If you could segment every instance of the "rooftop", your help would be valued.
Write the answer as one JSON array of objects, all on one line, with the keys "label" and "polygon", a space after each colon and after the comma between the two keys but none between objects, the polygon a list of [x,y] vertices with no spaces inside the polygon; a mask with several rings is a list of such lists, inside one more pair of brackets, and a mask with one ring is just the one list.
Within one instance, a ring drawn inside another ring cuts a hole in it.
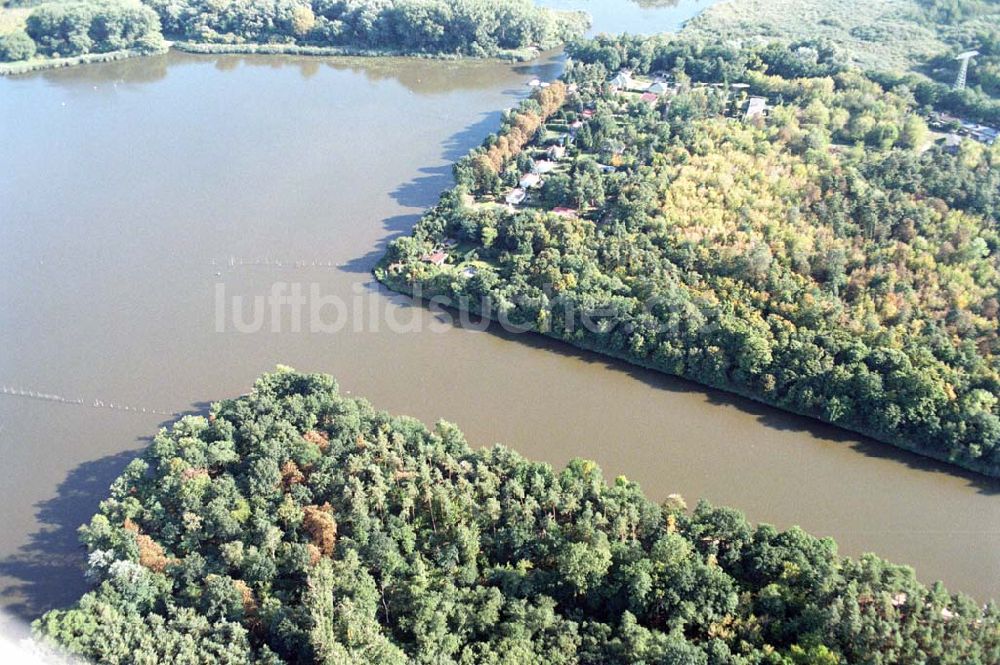
[{"label": "rooftop", "polygon": [[745,119],[749,119],[755,117],[764,115],[767,108],[767,100],[762,97],[750,97],[748,104]]},{"label": "rooftop", "polygon": [[541,180],[540,176],[536,173],[528,173],[521,177],[519,184],[521,188],[529,188],[534,187],[540,184]]},{"label": "rooftop", "polygon": [[524,189],[517,188],[510,191],[505,198],[506,203],[513,205],[517,205],[524,201],[526,197],[526,193]]},{"label": "rooftop", "polygon": [[448,256],[444,251],[437,251],[423,256],[422,260],[437,266],[443,265],[446,261]]}]

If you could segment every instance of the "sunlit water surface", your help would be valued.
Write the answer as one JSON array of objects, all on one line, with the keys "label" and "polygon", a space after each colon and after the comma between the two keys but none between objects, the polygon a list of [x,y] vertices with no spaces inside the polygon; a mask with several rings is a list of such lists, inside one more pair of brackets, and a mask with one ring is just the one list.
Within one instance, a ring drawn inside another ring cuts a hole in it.
[{"label": "sunlit water surface", "polygon": [[[280,363],[336,375],[344,388],[396,413],[457,422],[476,446],[500,441],[529,456],[560,466],[576,455],[596,459],[609,477],[625,473],[658,499],[672,492],[740,507],[753,519],[836,537],[844,553],[871,551],[914,565],[920,577],[983,597],[1000,595],[1000,512],[996,485],[817,423],[534,337],[457,329],[373,283],[370,271],[389,239],[404,233],[451,183],[450,164],[498,126],[500,111],[527,94],[526,80],[556,77],[563,63],[558,53],[523,65],[402,60],[335,60],[280,57],[207,57],[175,54],[0,80],[0,237],[0,428],[0,600],[18,625],[51,607],[70,603],[85,589],[75,529],[93,513],[108,484],[171,413],[202,410],[209,401],[246,392],[256,376]],[[253,333],[239,333],[228,316],[217,322],[219,296],[263,297],[282,281],[345,301],[351,322],[337,334],[294,329],[287,318]],[[598,18],[594,30],[649,32],[674,28],[705,6],[697,1],[650,11],[632,2],[549,2],[588,9]],[[389,319],[414,330],[394,333]]]}]

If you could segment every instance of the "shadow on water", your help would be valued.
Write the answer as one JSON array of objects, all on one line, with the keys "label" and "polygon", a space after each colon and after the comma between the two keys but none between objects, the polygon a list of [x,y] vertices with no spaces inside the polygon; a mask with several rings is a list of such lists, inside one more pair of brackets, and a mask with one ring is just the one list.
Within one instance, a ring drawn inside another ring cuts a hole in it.
[{"label": "shadow on water", "polygon": [[498,111],[481,114],[480,119],[447,139],[441,145],[441,159],[446,163],[440,166],[419,168],[418,176],[396,188],[389,196],[399,205],[408,208],[415,208],[421,211],[387,218],[381,221],[384,234],[371,251],[345,263],[341,268],[347,272],[360,273],[370,273],[382,257],[393,240],[409,233],[425,211],[434,206],[442,194],[453,185],[452,164],[478,145],[499,126],[501,115]]},{"label": "shadow on water", "polygon": [[[78,530],[98,511],[100,502],[108,497],[111,484],[123,471],[152,441],[152,436],[138,438],[135,447],[82,463],[70,471],[51,497],[36,504],[35,521],[40,527],[16,553],[0,561],[0,575],[8,580],[0,590],[0,596],[7,600],[4,610],[16,619],[27,624],[48,610],[69,606],[90,588],[85,578],[86,550],[79,540]],[[169,427],[180,417],[187,415],[207,416],[212,403],[203,401],[193,403],[182,415],[160,422],[156,429]]]},{"label": "shadow on water", "polygon": [[0,592],[6,598],[14,599],[5,609],[18,619],[28,623],[49,609],[71,605],[89,588],[84,578],[85,551],[78,538],[78,529],[97,511],[100,501],[107,497],[109,486],[138,453],[138,449],[131,449],[82,463],[71,471],[57,488],[55,496],[36,504],[36,520],[40,528],[18,552],[0,562],[0,573],[11,580]]},{"label": "shadow on water", "polygon": [[110,95],[130,88],[161,81],[167,77],[171,57],[167,54],[128,58],[121,60],[54,69],[44,70],[12,78],[12,80],[28,80],[34,78],[42,79],[50,84],[70,88],[91,88]]},{"label": "shadow on water", "polygon": [[554,79],[560,75],[565,65],[566,57],[565,53],[561,50],[553,50],[541,54],[537,59],[513,66],[512,71],[519,75],[524,76],[534,77],[544,81],[549,81]]},{"label": "shadow on water", "polygon": [[[535,333],[509,330],[493,321],[486,328],[486,332],[506,342],[515,343],[603,367],[612,371],[623,372],[653,388],[677,394],[702,394],[711,405],[733,408],[752,416],[765,427],[779,431],[804,432],[813,438],[844,445],[865,456],[900,463],[919,472],[958,478],[982,496],[1000,496],[1000,479],[992,478],[953,465],[916,454],[819,420],[782,410],[742,396],[700,384],[694,381],[645,368],[608,356],[576,347],[566,342]],[[437,309],[435,315],[439,321],[459,329],[464,329],[455,309]],[[473,316],[471,335],[483,328],[476,325],[478,319]],[[401,295],[403,299],[415,304],[411,296]]]},{"label": "shadow on water", "polygon": [[[580,349],[567,343],[537,334],[512,333],[493,323],[487,329],[490,333],[507,341],[523,344],[568,356],[590,363],[598,363],[611,370],[626,372],[632,377],[658,389],[676,393],[702,393],[711,404],[735,408],[755,417],[758,422],[772,430],[804,432],[815,438],[846,445],[868,457],[892,460],[924,473],[943,474],[960,478],[979,493],[988,496],[1000,495],[1000,481],[916,454],[815,419],[791,413],[741,396],[704,386],[693,381],[644,368],[600,354]],[[418,177],[398,187],[390,196],[400,205],[426,210],[433,206],[441,195],[453,182],[450,165],[421,168]],[[410,232],[423,212],[388,217],[382,223],[386,234],[370,252],[345,264],[342,268],[348,272],[370,273],[393,240]],[[442,143],[442,159],[450,164],[461,158],[499,125],[500,113],[485,114],[477,121]],[[419,305],[410,297],[390,291],[372,279],[368,286],[390,295],[397,304]],[[457,317],[451,316],[448,322],[460,328]],[[534,69],[526,64],[522,73],[531,73]]]}]

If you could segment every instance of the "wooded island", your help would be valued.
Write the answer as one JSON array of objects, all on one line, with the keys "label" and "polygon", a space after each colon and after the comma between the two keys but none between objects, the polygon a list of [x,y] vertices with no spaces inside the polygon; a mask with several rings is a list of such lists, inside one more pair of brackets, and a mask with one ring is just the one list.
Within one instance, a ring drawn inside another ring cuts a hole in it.
[{"label": "wooded island", "polygon": [[471,663],[624,665],[638,662],[688,665],[886,663],[996,663],[1000,657],[997,609],[917,583],[910,568],[894,566],[870,554],[855,561],[838,557],[833,540],[751,524],[737,511],[701,503],[690,512],[677,495],[658,506],[623,476],[608,484],[594,463],[577,459],[559,472],[500,446],[473,451],[455,426],[441,421],[431,431],[414,419],[390,415],[338,392],[332,377],[281,370],[260,378],[249,395],[213,405],[208,417],[185,417],[160,434],[114,483],[110,497],[82,532],[89,552],[88,574],[97,586],[70,609],[50,612],[34,624],[40,638],[91,660],[110,663]]}]

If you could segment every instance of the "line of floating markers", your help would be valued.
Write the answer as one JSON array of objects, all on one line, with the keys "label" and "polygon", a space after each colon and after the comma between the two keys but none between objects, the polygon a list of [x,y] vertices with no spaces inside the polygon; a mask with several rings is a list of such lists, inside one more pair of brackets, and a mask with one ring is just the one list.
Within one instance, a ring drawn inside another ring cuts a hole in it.
[{"label": "line of floating markers", "polygon": [[108,409],[138,413],[145,413],[169,416],[177,416],[177,413],[153,408],[135,406],[98,399],[89,400],[81,398],[70,398],[59,395],[37,391],[15,386],[0,385],[0,394],[58,403],[82,406],[93,408]]},{"label": "line of floating markers", "polygon": [[327,268],[338,268],[342,265],[330,260],[326,261],[322,260],[294,260],[274,258],[272,257],[250,258],[231,256],[222,262],[216,259],[211,259],[211,265],[216,266],[223,266],[232,268],[239,267],[261,266],[283,268],[296,268],[301,269],[318,267]]}]

